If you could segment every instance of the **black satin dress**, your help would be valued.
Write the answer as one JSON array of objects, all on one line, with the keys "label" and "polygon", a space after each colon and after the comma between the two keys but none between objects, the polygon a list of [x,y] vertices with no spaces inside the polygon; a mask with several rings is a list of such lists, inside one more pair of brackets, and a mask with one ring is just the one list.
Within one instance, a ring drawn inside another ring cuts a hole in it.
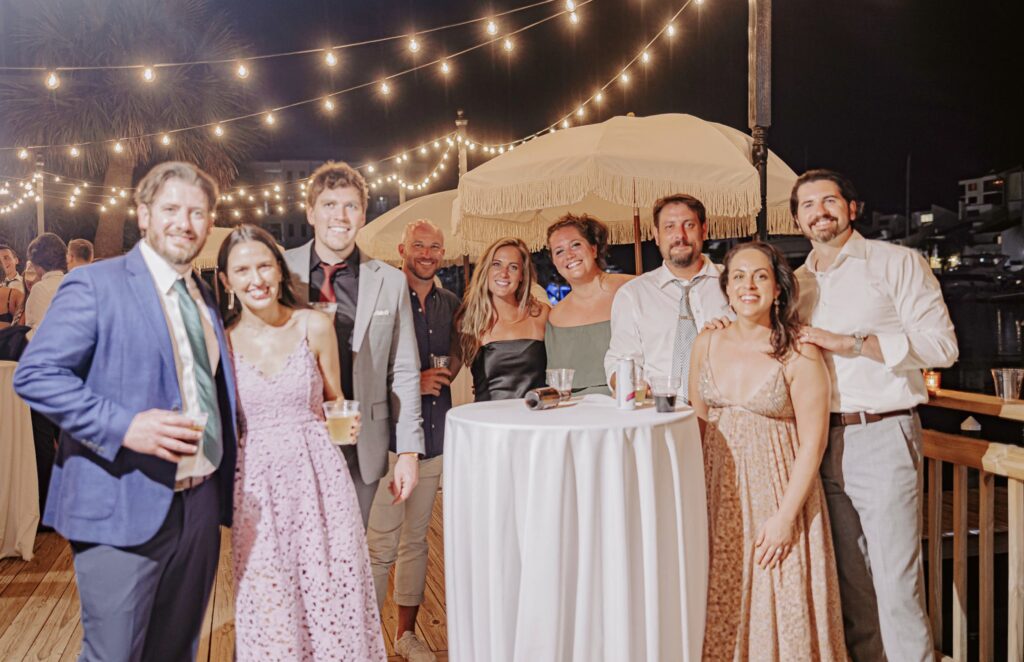
[{"label": "black satin dress", "polygon": [[544,341],[529,339],[493,341],[482,346],[475,357],[471,368],[476,402],[522,398],[529,389],[545,386],[546,353]]}]

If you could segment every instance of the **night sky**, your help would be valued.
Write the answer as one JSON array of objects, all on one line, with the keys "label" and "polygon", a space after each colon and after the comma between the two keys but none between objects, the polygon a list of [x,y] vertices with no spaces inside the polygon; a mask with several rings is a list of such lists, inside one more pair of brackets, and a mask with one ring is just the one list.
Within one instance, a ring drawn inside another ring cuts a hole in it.
[{"label": "night sky", "polygon": [[[769,135],[770,146],[798,172],[810,167],[833,167],[851,175],[872,210],[903,211],[906,156],[912,154],[912,206],[919,208],[934,202],[956,209],[957,180],[1021,164],[1024,152],[1021,27],[1024,23],[1024,3],[1013,0],[976,0],[972,2],[776,0],[773,10],[773,123]],[[395,80],[395,93],[385,102],[372,88],[343,96],[333,119],[315,108],[285,112],[255,158],[374,160],[451,130],[457,108],[465,109],[473,139],[503,143],[541,129],[574,108],[629,60],[685,0],[594,0],[580,9],[581,23],[573,29],[565,16],[517,36],[511,57],[495,44],[452,61],[455,73],[446,85],[434,67]],[[747,4],[744,0],[707,0],[701,5],[691,4],[676,22],[679,32],[669,49],[666,39],[652,48],[653,61],[644,74],[638,67],[626,92],[617,83],[607,95],[599,119],[631,111],[639,115],[681,111],[746,130]],[[221,0],[213,5],[228,15],[253,45],[252,54],[311,48],[420,30],[522,6],[526,0],[484,3],[467,0],[392,0],[284,2],[277,0]],[[403,40],[343,51],[341,64],[331,71],[322,65],[322,56],[310,55],[255,63],[251,81],[265,107],[281,105],[368,80],[482,41],[482,25],[478,24],[424,36],[422,52],[413,57]],[[502,28],[518,27],[548,15],[564,4],[559,1],[501,19]],[[456,185],[450,168],[447,181],[431,190]]]}]

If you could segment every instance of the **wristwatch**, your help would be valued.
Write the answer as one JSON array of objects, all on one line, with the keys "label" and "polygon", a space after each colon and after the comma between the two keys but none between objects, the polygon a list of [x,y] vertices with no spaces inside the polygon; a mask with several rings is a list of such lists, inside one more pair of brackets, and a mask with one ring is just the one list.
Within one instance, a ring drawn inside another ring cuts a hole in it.
[{"label": "wristwatch", "polygon": [[864,341],[867,337],[867,335],[859,333],[854,333],[852,337],[853,337],[855,341],[853,349],[853,353],[856,357],[861,355]]}]

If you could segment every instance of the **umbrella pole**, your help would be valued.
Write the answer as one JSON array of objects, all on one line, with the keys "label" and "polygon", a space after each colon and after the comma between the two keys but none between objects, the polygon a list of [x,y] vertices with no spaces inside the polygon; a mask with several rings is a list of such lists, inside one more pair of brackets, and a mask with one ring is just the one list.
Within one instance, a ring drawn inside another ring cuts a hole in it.
[{"label": "umbrella pole", "polygon": [[634,178],[633,183],[633,216],[634,244],[635,274],[639,275],[643,273],[642,255],[641,248],[641,236],[639,210],[636,201],[636,185]]},{"label": "umbrella pole", "polygon": [[470,271],[470,260],[468,255],[464,254],[462,257],[462,263],[464,282],[464,290],[469,287]]}]

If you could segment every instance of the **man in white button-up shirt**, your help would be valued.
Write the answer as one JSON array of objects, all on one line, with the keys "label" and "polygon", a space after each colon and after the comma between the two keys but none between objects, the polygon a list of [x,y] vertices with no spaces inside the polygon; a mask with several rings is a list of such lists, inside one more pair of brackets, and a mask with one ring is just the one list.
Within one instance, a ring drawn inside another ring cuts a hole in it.
[{"label": "man in white button-up shirt", "polygon": [[957,341],[939,285],[922,256],[908,248],[866,239],[851,227],[859,207],[853,185],[839,173],[817,169],[800,176],[793,190],[790,207],[802,232],[811,240],[813,249],[798,271],[801,317],[807,324],[801,339],[823,348],[833,380],[829,444],[820,469],[828,500],[839,575],[848,650],[854,660],[931,661],[933,645],[924,600],[921,557],[920,500],[921,429],[914,407],[928,400],[921,369],[950,366],[958,357]]},{"label": "man in white button-up shirt", "polygon": [[[673,362],[680,311],[681,286],[687,287],[689,305],[697,332],[710,320],[733,316],[719,283],[721,267],[712,263],[701,251],[707,235],[706,211],[703,204],[691,195],[677,194],[660,199],[654,206],[655,241],[664,259],[663,265],[628,282],[619,289],[613,301],[611,313],[611,339],[604,363],[609,385],[614,389],[617,364],[620,359],[631,358],[646,376],[672,376]],[[682,379],[677,393],[685,399],[687,393],[687,381]],[[689,353],[678,358],[685,367],[689,365]]]}]

